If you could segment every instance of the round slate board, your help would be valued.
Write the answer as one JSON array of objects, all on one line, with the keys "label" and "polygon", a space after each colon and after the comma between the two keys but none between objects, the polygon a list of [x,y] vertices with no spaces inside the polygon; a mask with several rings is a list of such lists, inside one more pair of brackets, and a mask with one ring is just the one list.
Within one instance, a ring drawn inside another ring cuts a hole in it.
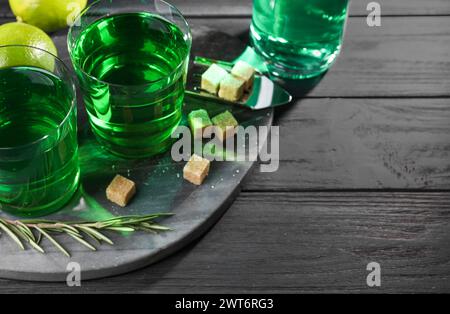
[{"label": "round slate board", "polygon": [[[82,171],[81,188],[71,202],[60,212],[47,218],[54,220],[83,220],[106,219],[116,215],[135,215],[163,212],[175,213],[173,217],[164,219],[161,223],[174,230],[157,235],[141,233],[136,233],[123,236],[112,233],[108,234],[114,242],[115,246],[103,245],[98,247],[98,252],[92,252],[66,236],[54,236],[71,252],[72,258],[67,258],[45,240],[42,245],[47,254],[43,255],[29,248],[25,251],[20,251],[15,243],[2,234],[0,238],[0,278],[39,281],[65,281],[68,273],[66,268],[70,262],[80,263],[82,280],[100,278],[125,273],[151,264],[182,248],[211,228],[226,210],[239,192],[240,184],[255,162],[213,162],[209,176],[202,186],[197,187],[185,181],[181,176],[185,162],[175,163],[169,153],[157,158],[133,161],[120,159],[105,153],[95,140],[87,125],[84,112],[80,110],[80,130],[79,134],[80,162]],[[242,43],[231,37],[208,29],[201,29],[196,35],[194,31],[194,52],[202,56],[228,59],[244,49]],[[269,126],[272,122],[273,110],[253,112],[249,110],[227,106],[195,99],[186,99],[184,110],[185,115],[193,109],[206,108],[212,116],[225,110],[231,110],[241,125]],[[138,193],[126,209],[120,208],[106,200],[104,190],[117,172],[137,182]],[[227,48],[221,53],[227,53],[229,58],[212,53],[204,47],[210,47],[217,39]]]},{"label": "round slate board", "polygon": [[[49,219],[74,221],[79,220],[106,219],[116,215],[137,215],[164,212],[174,213],[175,216],[165,219],[161,222],[174,230],[156,235],[141,233],[136,233],[125,236],[110,234],[115,246],[102,245],[97,252],[92,252],[66,236],[55,236],[72,254],[72,258],[67,258],[47,242],[42,242],[47,255],[41,254],[32,250],[20,251],[15,244],[3,235],[0,239],[1,254],[0,265],[0,277],[12,279],[43,281],[65,281],[67,274],[66,268],[69,262],[76,262],[80,264],[82,272],[82,279],[94,279],[128,272],[155,262],[181,248],[208,230],[221,216],[228,207],[238,192],[240,183],[252,167],[253,162],[213,162],[209,176],[203,185],[198,187],[186,182],[182,177],[183,162],[173,162],[169,153],[159,158],[135,161],[129,161],[117,158],[107,154],[99,147],[88,128],[84,128],[80,136],[80,160],[82,171],[82,183],[78,193],[62,211],[48,217]],[[137,183],[138,193],[127,208],[121,208],[107,201],[104,190],[116,173],[130,178]],[[272,120],[272,111],[256,113],[234,107],[233,113],[242,125],[270,125]],[[200,105],[213,114],[229,108],[210,103]],[[198,101],[189,100],[185,108],[186,112],[199,106]]]}]

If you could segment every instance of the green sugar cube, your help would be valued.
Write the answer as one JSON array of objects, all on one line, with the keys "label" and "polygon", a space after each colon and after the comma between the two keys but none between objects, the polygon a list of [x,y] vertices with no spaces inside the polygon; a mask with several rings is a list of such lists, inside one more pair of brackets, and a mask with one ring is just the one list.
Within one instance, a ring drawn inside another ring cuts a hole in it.
[{"label": "green sugar cube", "polygon": [[226,111],[216,116],[211,120],[214,124],[215,128],[215,132],[219,139],[223,142],[228,138],[234,136],[236,132],[236,128],[239,124],[235,118],[229,111]]},{"label": "green sugar cube", "polygon": [[199,139],[203,137],[203,133],[205,129],[211,126],[212,126],[212,122],[209,116],[207,111],[203,109],[199,109],[199,110],[192,111],[188,116],[188,122],[191,129],[193,135],[195,139]]},{"label": "green sugar cube", "polygon": [[220,84],[219,97],[232,102],[238,101],[243,98],[245,87],[245,81],[230,74],[228,74],[221,82]]},{"label": "green sugar cube", "polygon": [[243,61],[238,61],[233,68],[231,72],[231,74],[245,81],[245,90],[249,90],[252,88],[254,81],[255,74],[255,70],[252,66],[247,63]]},{"label": "green sugar cube", "polygon": [[206,91],[213,94],[217,95],[217,94],[219,90],[220,83],[225,77],[228,73],[226,70],[215,64],[214,64],[209,67],[209,69],[202,75],[201,82],[201,88]]}]

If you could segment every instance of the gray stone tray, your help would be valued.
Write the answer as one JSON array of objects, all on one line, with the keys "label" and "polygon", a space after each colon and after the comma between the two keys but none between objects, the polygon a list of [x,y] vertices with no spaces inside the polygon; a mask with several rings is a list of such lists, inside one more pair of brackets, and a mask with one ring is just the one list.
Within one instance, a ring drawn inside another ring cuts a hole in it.
[{"label": "gray stone tray", "polygon": [[[80,160],[82,171],[82,187],[70,203],[61,212],[47,217],[51,219],[76,220],[106,219],[114,215],[146,214],[160,212],[170,212],[176,215],[161,222],[175,230],[158,235],[137,233],[124,237],[119,235],[109,234],[114,242],[114,246],[104,245],[98,248],[98,252],[93,252],[64,236],[55,236],[70,252],[73,257],[67,258],[44,240],[43,246],[47,253],[43,255],[31,249],[22,252],[4,234],[0,235],[0,278],[36,281],[65,281],[68,273],[66,269],[69,262],[80,263],[82,280],[93,279],[122,274],[151,264],[173,253],[208,231],[227,209],[239,192],[240,183],[249,172],[254,162],[216,162],[212,164],[210,175],[203,186],[197,187],[183,180],[182,173],[184,162],[178,163],[173,162],[169,153],[158,158],[136,161],[128,161],[116,158],[106,153],[99,147],[87,125],[85,110],[79,96],[79,129]],[[216,59],[231,60],[238,56],[245,48],[246,44],[235,36],[193,23],[194,44],[192,54]],[[185,114],[198,107],[207,108],[211,115],[230,109],[242,125],[272,125],[273,110],[255,112],[245,109],[188,98],[184,110]],[[126,209],[122,209],[106,200],[105,188],[116,173],[128,176],[137,183],[138,193]],[[70,61],[66,46],[66,30],[52,36],[61,57],[70,67]]]},{"label": "gray stone tray", "polygon": [[[82,172],[81,187],[78,193],[62,211],[48,217],[49,219],[70,220],[81,220],[104,219],[117,215],[146,214],[160,212],[170,212],[176,215],[165,219],[161,222],[175,230],[158,235],[139,233],[132,234],[125,237],[111,233],[115,246],[101,245],[96,252],[92,252],[66,236],[55,236],[71,252],[72,257],[68,259],[43,239],[43,247],[48,253],[44,255],[30,249],[21,252],[8,237],[2,234],[0,238],[0,278],[39,281],[65,281],[68,273],[66,269],[70,261],[80,263],[82,280],[100,278],[125,273],[151,264],[180,249],[212,227],[226,210],[239,191],[240,184],[251,168],[254,162],[213,162],[210,175],[202,186],[197,187],[185,181],[182,177],[184,162],[174,163],[169,153],[158,158],[135,161],[128,161],[114,157],[106,153],[100,148],[85,122],[80,131],[80,161]],[[212,116],[227,109],[232,111],[242,125],[272,125],[272,111],[261,111],[256,113],[246,109],[234,108],[219,104],[205,103],[201,100],[187,99],[185,107],[185,113],[195,108],[206,107]],[[132,178],[137,184],[139,192],[127,208],[120,208],[106,200],[105,193],[106,187],[116,173]]]}]

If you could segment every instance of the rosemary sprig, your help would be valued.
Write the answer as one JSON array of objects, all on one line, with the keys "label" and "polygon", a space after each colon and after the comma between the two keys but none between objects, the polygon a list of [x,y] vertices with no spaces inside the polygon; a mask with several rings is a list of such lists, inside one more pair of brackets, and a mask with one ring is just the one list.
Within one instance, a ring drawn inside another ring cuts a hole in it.
[{"label": "rosemary sprig", "polygon": [[139,216],[120,216],[101,221],[94,221],[62,222],[47,220],[11,220],[0,218],[0,233],[3,232],[18,245],[20,249],[25,250],[24,243],[28,243],[33,249],[41,253],[45,253],[44,249],[40,246],[42,239],[46,238],[62,253],[70,258],[70,253],[57,241],[53,234],[65,234],[91,250],[96,251],[96,247],[88,242],[86,238],[90,238],[98,244],[106,243],[110,245],[114,245],[113,241],[105,235],[105,231],[120,232],[130,232],[141,231],[151,233],[157,233],[172,230],[155,222],[156,219],[174,215],[166,213],[160,213],[156,214]]}]

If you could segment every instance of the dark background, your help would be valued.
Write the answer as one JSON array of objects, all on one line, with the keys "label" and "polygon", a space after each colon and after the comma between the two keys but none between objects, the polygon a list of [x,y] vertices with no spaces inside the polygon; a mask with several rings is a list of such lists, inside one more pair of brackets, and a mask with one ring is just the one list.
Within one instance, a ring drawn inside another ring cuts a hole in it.
[{"label": "dark background", "polygon": [[[277,173],[258,173],[258,167],[243,186],[243,191],[226,214],[208,234],[179,253],[153,266],[119,277],[83,283],[82,288],[69,288],[60,283],[31,283],[0,280],[0,292],[94,292],[236,293],[249,292],[450,292],[450,60],[450,0],[380,0],[382,11],[382,27],[369,28],[366,23],[366,0],[352,0],[350,15],[343,52],[335,65],[315,88],[288,107],[277,112],[275,124],[281,127],[281,165]],[[246,40],[251,14],[251,0],[172,0],[188,18],[193,28],[194,40],[199,33],[210,32],[220,38]],[[382,287],[369,289],[366,284],[366,265],[373,261],[381,263]],[[217,40],[196,47],[208,50],[208,55],[226,58]],[[65,44],[65,30],[53,36],[63,59],[68,62]],[[0,0],[0,23],[12,21],[13,17],[5,0]]]}]

